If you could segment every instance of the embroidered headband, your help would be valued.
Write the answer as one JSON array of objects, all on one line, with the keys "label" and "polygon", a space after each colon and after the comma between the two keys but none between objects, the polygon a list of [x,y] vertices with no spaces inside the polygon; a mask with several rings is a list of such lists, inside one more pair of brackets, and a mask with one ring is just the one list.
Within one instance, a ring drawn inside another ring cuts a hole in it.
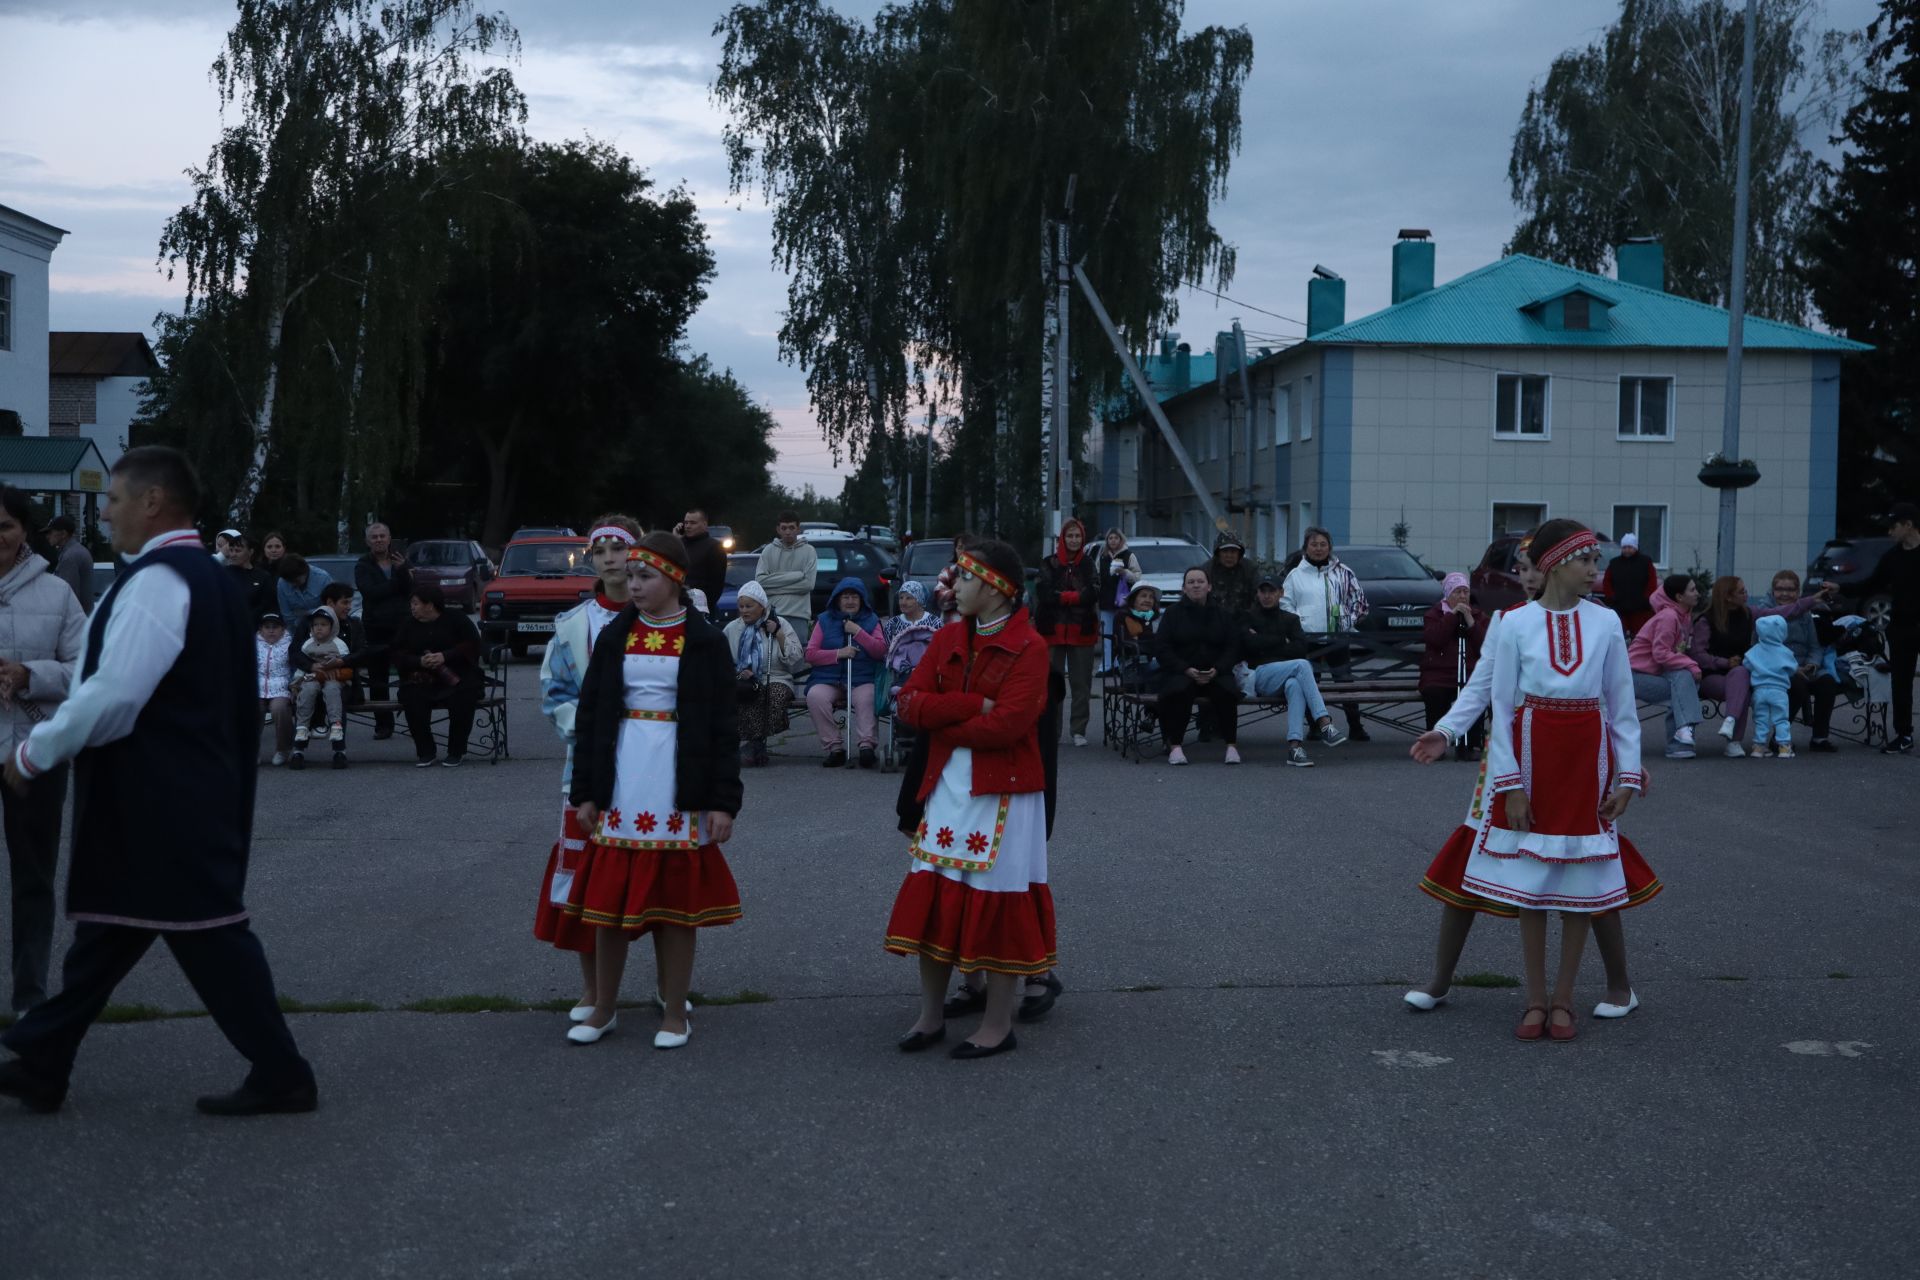
[{"label": "embroidered headband", "polygon": [[637,562],[644,563],[678,584],[684,586],[686,581],[686,570],[648,548],[641,546],[633,546],[628,553],[629,566]]},{"label": "embroidered headband", "polygon": [[589,535],[590,546],[605,540],[616,541],[630,547],[638,540],[630,532],[617,526],[600,526],[593,529]]},{"label": "embroidered headband", "polygon": [[1548,573],[1585,550],[1598,547],[1598,538],[1592,531],[1583,529],[1533,558],[1536,566],[1543,574]]},{"label": "embroidered headband", "polygon": [[1004,576],[967,552],[962,552],[958,559],[959,568],[986,582],[990,587],[1009,599],[1015,598],[1019,593],[1019,588]]}]

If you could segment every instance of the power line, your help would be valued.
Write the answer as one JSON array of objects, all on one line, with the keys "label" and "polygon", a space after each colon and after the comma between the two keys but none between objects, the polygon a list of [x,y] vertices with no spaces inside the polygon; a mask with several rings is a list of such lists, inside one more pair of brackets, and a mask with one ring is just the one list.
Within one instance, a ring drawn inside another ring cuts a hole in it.
[{"label": "power line", "polygon": [[1305,322],[1230,296],[1223,293],[1192,282],[1186,282],[1185,287],[1200,292],[1205,293],[1232,304],[1305,328]]}]

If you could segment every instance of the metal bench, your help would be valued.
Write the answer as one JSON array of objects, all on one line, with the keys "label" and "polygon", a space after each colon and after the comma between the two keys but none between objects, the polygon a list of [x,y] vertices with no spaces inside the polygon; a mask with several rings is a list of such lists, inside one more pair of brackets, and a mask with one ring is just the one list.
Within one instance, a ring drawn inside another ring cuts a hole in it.
[{"label": "metal bench", "polygon": [[[485,756],[491,765],[510,758],[509,725],[507,706],[507,666],[511,650],[508,644],[496,644],[484,647],[482,654],[483,693],[476,707],[473,729],[469,737],[468,754]],[[402,704],[396,699],[375,700],[369,699],[345,707],[348,720],[372,727],[378,714],[389,714],[397,720],[403,720]],[[435,707],[430,716],[436,746],[446,748],[445,707]]]}]

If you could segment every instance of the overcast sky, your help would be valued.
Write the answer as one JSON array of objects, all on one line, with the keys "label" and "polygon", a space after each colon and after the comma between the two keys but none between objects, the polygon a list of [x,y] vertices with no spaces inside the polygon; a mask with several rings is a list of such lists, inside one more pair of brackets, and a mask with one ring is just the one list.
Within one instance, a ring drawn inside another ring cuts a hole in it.
[{"label": "overcast sky", "polygon": [[[1529,86],[1562,50],[1592,41],[1617,11],[1617,0],[1350,0],[1338,6],[1300,0],[1188,0],[1186,26],[1246,24],[1254,36],[1255,60],[1243,101],[1244,141],[1215,220],[1240,255],[1230,303],[1188,292],[1179,328],[1201,349],[1237,315],[1256,343],[1298,339],[1310,267],[1321,262],[1347,277],[1350,319],[1387,305],[1389,249],[1398,227],[1431,228],[1442,282],[1495,260],[1515,222],[1504,175],[1512,133]],[[71,231],[52,259],[52,327],[63,330],[149,330],[152,314],[182,301],[153,259],[162,222],[188,198],[183,168],[204,162],[218,127],[217,99],[208,75],[234,6],[205,0],[0,0],[0,201]],[[800,372],[776,356],[785,278],[770,265],[768,210],[755,199],[728,198],[719,117],[707,94],[720,48],[710,29],[728,4],[702,0],[505,0],[525,44],[516,76],[529,101],[528,131],[543,141],[590,135],[625,149],[665,186],[684,183],[699,202],[718,260],[718,274],[690,328],[689,345],[732,369],[780,421],[778,478],[837,493],[841,473],[814,429]],[[1858,29],[1874,15],[1875,0],[1828,0],[1828,25]],[[843,11],[869,16],[878,4],[842,0]]]}]

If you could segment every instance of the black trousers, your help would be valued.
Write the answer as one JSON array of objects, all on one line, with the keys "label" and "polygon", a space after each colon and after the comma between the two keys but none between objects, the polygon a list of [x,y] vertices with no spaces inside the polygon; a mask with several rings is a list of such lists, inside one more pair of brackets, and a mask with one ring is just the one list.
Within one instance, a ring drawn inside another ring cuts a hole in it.
[{"label": "black trousers", "polygon": [[1790,679],[1789,694],[1790,715],[1797,716],[1811,701],[1812,713],[1810,723],[1814,740],[1828,739],[1832,713],[1840,687],[1833,677],[1823,674],[1816,675],[1811,681],[1803,674],[1796,671]]},{"label": "black trousers", "polygon": [[448,715],[447,738],[447,756],[454,757],[465,756],[480,697],[481,681],[474,679],[454,685],[438,683],[405,683],[400,686],[398,696],[409,733],[416,747],[416,758],[423,760],[433,758],[436,749],[431,727],[432,712],[437,707],[445,707]]},{"label": "black trousers", "polygon": [[4,806],[4,828],[12,884],[11,927],[12,1010],[19,1013],[46,998],[56,914],[55,889],[60,835],[67,784],[67,769],[64,765],[31,779],[26,796],[17,795],[9,788],[0,788],[0,801]]},{"label": "black trousers", "polygon": [[[369,649],[364,660],[367,699],[375,702],[388,700],[391,663],[388,650],[398,630],[392,628],[378,628],[370,626],[365,629]],[[390,733],[394,726],[394,718],[391,712],[375,712],[376,731]]]},{"label": "black trousers", "polygon": [[1920,630],[1888,632],[1890,674],[1892,687],[1893,736],[1897,737],[1911,737],[1913,733],[1913,690],[1917,661],[1920,657]]},{"label": "black trousers", "polygon": [[[1328,671],[1334,682],[1350,682],[1354,679],[1350,659],[1351,650],[1345,646],[1335,646],[1317,659]],[[1363,719],[1359,704],[1354,702],[1340,702],[1340,706],[1348,723],[1350,732],[1358,734],[1364,730]],[[1313,637],[1320,640],[1325,637]],[[1323,691],[1323,696],[1330,691]]]},{"label": "black trousers", "polygon": [[1230,674],[1204,685],[1189,685],[1176,692],[1159,693],[1156,708],[1166,745],[1171,748],[1182,744],[1194,704],[1199,701],[1209,713],[1211,728],[1228,744],[1236,744],[1238,691]]},{"label": "black trousers", "polygon": [[277,1092],[312,1084],[312,1070],[300,1054],[280,1009],[264,951],[246,921],[210,929],[167,931],[84,922],[76,924],[74,940],[65,958],[61,993],[36,1006],[0,1038],[36,1074],[50,1081],[66,1081],[82,1040],[116,988],[159,937],[163,939],[225,1038],[253,1065],[246,1084],[263,1091]]},{"label": "black trousers", "polygon": [[[1420,690],[1425,712],[1427,730],[1432,730],[1452,707],[1457,698],[1458,690],[1444,688]],[[1485,720],[1484,716],[1475,722],[1463,741],[1463,745],[1474,750],[1481,750],[1483,743]]]}]

